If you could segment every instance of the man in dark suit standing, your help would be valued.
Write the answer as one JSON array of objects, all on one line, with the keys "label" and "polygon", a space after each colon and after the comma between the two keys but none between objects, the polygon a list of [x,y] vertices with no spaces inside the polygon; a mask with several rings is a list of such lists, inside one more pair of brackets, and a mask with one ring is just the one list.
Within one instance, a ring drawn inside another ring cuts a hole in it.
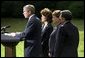
[{"label": "man in dark suit standing", "polygon": [[22,38],[20,39],[25,41],[24,44],[25,53],[25,57],[40,57],[41,51],[41,24],[39,18],[36,16],[35,16],[34,12],[35,14],[35,7],[32,5],[27,5],[23,7],[23,14],[25,18],[28,18],[28,21],[25,29],[24,32],[23,32],[19,35],[15,36],[20,38]]},{"label": "man in dark suit standing", "polygon": [[[28,20],[25,30],[19,34],[12,35],[17,39],[14,41],[23,41],[24,39],[24,53],[25,57],[40,57],[41,51],[41,23],[38,17],[34,14],[35,12],[35,7],[34,6],[29,4],[29,5],[24,6],[23,9],[23,14],[25,18],[28,18]],[[11,40],[10,38],[10,42],[14,40],[13,39]],[[3,42],[3,39],[2,40]],[[6,38],[6,40],[7,40],[7,39]]]},{"label": "man in dark suit standing", "polygon": [[[72,17],[72,13],[68,10],[64,10],[60,12],[60,15],[59,20],[60,24],[58,25],[56,30],[54,32],[55,34],[50,37],[55,36],[54,38],[55,42],[53,42],[54,44],[53,49],[54,47],[53,51],[50,52],[52,58],[53,57],[78,57],[78,51],[77,50],[79,42],[79,35],[78,28],[74,25],[71,23]],[[50,42],[51,44],[51,41]],[[50,45],[49,44],[49,46],[50,46]],[[51,49],[51,48],[50,47],[50,49]]]}]

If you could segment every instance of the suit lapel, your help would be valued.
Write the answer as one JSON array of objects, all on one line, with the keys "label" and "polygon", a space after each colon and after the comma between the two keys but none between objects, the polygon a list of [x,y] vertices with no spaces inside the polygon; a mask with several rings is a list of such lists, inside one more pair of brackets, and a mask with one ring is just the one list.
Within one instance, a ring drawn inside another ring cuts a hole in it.
[{"label": "suit lapel", "polygon": [[[47,24],[47,26],[45,28],[42,26],[42,36],[45,33],[45,30],[49,27],[49,24]],[[44,28],[44,29],[43,29]]]},{"label": "suit lapel", "polygon": [[28,18],[28,23],[27,21],[26,27],[27,29],[27,27],[33,19],[35,17],[35,13],[31,18]]}]

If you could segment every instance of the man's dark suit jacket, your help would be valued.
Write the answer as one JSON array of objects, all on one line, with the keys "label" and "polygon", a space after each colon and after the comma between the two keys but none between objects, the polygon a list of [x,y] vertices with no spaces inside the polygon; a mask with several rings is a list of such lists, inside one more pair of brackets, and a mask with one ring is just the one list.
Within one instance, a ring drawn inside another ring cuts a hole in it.
[{"label": "man's dark suit jacket", "polygon": [[35,16],[32,16],[28,22],[25,30],[21,35],[22,38],[24,34],[25,37],[25,41],[24,43],[25,51],[25,57],[40,57],[41,51],[41,24],[39,19],[34,15]]},{"label": "man's dark suit jacket", "polygon": [[[17,41],[18,42],[18,41],[21,41],[24,40],[24,48],[25,50],[24,49],[25,57],[40,57],[41,51],[42,48],[41,48],[42,46],[41,46],[41,23],[40,20],[34,15],[30,19],[29,18],[25,30],[22,33],[18,34],[15,36],[16,40],[15,39],[11,39],[9,40],[9,39],[1,39],[2,40],[2,42],[5,42],[5,40],[6,40],[6,42],[16,42]],[[8,41],[7,41],[8,40]]]},{"label": "man's dark suit jacket", "polygon": [[74,26],[71,22],[67,21],[65,24],[61,25],[61,23],[58,27],[57,25],[57,28],[51,35],[49,42],[49,50],[53,58],[54,57],[78,57],[78,53],[77,50],[79,42],[79,33],[77,27]]},{"label": "man's dark suit jacket", "polygon": [[48,49],[49,51],[48,43],[50,35],[53,30],[53,28],[51,24],[52,23],[48,23],[44,30],[43,29],[42,27],[42,35],[41,33],[42,39],[41,41],[43,54],[44,57],[48,57]]}]

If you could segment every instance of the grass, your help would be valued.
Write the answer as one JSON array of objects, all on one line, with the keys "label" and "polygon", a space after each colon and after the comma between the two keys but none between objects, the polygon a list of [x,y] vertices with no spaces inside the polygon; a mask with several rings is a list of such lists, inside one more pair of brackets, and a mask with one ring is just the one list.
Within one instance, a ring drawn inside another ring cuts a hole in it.
[{"label": "grass", "polygon": [[84,57],[84,20],[78,19],[76,21],[76,19],[71,22],[78,27],[79,31],[79,40],[78,53],[78,57]]},{"label": "grass", "polygon": [[[1,21],[1,26],[10,25],[11,25],[11,28],[7,29],[7,31],[12,32],[19,32],[23,31],[27,22],[27,20],[22,18],[2,18]],[[79,40],[80,38],[79,42],[78,53],[78,57],[84,57],[84,20],[78,19],[79,20],[74,19],[76,20],[72,20],[72,23],[78,27],[79,31],[79,38],[80,36]],[[24,57],[24,41],[21,42],[20,41],[16,47],[16,57]],[[5,55],[5,51],[3,45],[1,43],[1,57],[4,57]]]}]

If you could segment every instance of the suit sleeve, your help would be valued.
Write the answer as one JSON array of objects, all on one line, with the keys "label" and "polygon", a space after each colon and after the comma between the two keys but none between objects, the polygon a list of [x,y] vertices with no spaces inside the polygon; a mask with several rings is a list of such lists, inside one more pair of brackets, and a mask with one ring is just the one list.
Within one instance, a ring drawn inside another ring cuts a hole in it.
[{"label": "suit sleeve", "polygon": [[64,29],[65,28],[61,27],[58,33],[58,35],[56,35],[56,42],[54,48],[54,55],[55,57],[59,57],[59,56],[61,53],[63,49],[65,37],[65,33],[66,34]]},{"label": "suit sleeve", "polygon": [[35,22],[34,21],[30,21],[29,23],[23,32],[15,36],[16,38],[21,40],[25,40],[25,38],[28,34],[28,36],[32,33],[33,33],[35,26]]}]

